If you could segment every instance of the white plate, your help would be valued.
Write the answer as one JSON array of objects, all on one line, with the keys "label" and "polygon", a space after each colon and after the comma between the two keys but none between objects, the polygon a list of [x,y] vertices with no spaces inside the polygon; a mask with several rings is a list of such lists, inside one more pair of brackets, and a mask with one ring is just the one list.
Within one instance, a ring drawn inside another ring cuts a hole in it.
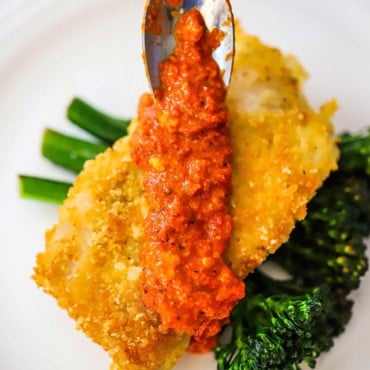
[{"label": "white plate", "polygon": [[[56,220],[56,207],[18,199],[16,173],[26,173],[69,179],[71,175],[45,162],[39,154],[40,135],[46,125],[72,133],[81,133],[66,122],[64,115],[65,106],[74,95],[80,95],[110,112],[130,117],[135,113],[138,96],[147,88],[141,58],[141,42],[140,29],[144,0],[75,0],[71,1],[39,0],[0,0],[0,162],[0,370],[108,370],[109,359],[101,349],[74,329],[74,323],[56,305],[52,298],[43,294],[30,279],[36,253],[43,249],[43,231]],[[249,32],[257,34],[269,43],[297,55],[312,76],[305,90],[314,106],[336,96],[342,107],[334,119],[339,132],[344,128],[355,129],[370,125],[370,8],[367,1],[257,0],[233,0],[234,11]],[[334,349],[320,358],[318,370],[370,370],[369,344],[370,340],[370,277],[369,273],[354,296],[356,301],[354,316],[345,334],[338,339]],[[187,356],[175,369],[215,369],[212,355],[191,357]]]}]

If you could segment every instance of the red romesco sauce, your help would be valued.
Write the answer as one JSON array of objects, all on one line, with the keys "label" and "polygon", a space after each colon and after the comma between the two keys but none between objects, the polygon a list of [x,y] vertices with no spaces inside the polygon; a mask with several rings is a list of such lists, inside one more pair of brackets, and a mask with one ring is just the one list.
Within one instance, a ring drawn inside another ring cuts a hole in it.
[{"label": "red romesco sauce", "polygon": [[159,313],[163,327],[190,334],[197,340],[203,340],[218,333],[236,303],[245,293],[244,283],[236,278],[224,261],[223,256],[232,232],[232,220],[227,207],[228,196],[231,189],[231,169],[229,158],[232,152],[228,138],[227,111],[225,104],[226,91],[219,68],[212,56],[212,52],[219,44],[221,36],[217,31],[207,32],[202,16],[194,9],[180,16],[176,30],[177,48],[160,66],[161,87],[155,91],[156,101],[148,94],[143,96],[139,104],[139,125],[131,138],[132,157],[143,171],[146,196],[149,211],[144,226],[144,240],[140,257],[143,268],[141,284],[145,304]]}]

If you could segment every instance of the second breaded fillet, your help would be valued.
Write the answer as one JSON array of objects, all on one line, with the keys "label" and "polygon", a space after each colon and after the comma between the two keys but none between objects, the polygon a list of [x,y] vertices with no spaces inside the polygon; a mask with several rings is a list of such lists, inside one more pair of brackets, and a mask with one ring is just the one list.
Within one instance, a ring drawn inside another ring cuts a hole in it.
[{"label": "second breaded fillet", "polygon": [[297,220],[302,220],[306,214],[306,205],[331,171],[337,168],[338,151],[330,119],[336,108],[335,102],[326,103],[317,113],[309,106],[301,90],[301,85],[306,75],[296,59],[290,56],[285,56],[278,50],[264,45],[255,37],[245,35],[240,28],[237,29],[235,62],[233,75],[227,99],[229,109],[230,135],[233,149],[232,166],[233,189],[230,201],[230,209],[234,223],[233,236],[225,258],[238,277],[244,277],[264,261],[269,254],[275,252],[278,247],[287,240]]},{"label": "second breaded fillet", "polygon": [[[145,370],[170,369],[186,348],[189,338],[172,332],[162,332],[158,316],[143,305],[138,280],[141,270],[138,257],[146,208],[140,172],[130,158],[128,139],[120,139],[114,147],[87,164],[77,179],[59,213],[58,223],[46,234],[46,251],[38,255],[34,278],[39,286],[56,298],[58,302],[77,322],[77,326],[109,353],[115,362],[112,369]],[[331,170],[335,169],[338,153],[329,119],[336,104],[327,104],[317,114],[309,107],[300,90],[304,72],[296,61],[261,43],[256,38],[245,35],[237,29],[237,51],[233,78],[228,95],[231,140],[234,152],[232,162],[233,190],[230,202],[230,209],[234,223],[234,229],[226,260],[238,276],[242,277],[250,272],[287,239],[297,220],[305,216],[306,206]]]}]

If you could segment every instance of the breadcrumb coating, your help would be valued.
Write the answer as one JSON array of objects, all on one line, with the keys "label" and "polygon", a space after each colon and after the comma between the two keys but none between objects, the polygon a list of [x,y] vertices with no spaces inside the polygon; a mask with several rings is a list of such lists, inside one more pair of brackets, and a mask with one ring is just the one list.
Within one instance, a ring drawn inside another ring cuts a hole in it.
[{"label": "breadcrumb coating", "polygon": [[146,211],[146,207],[141,181],[141,174],[130,158],[128,141],[126,137],[118,141],[113,148],[100,155],[94,160],[88,162],[68,194],[68,198],[60,209],[58,223],[46,233],[46,251],[38,255],[34,278],[39,286],[57,299],[58,303],[77,322],[77,327],[105,349],[116,363],[124,369],[132,370],[155,369],[170,369],[183,353],[189,342],[189,337],[176,334],[172,331],[161,331],[158,315],[145,307],[142,301],[139,285],[139,278],[141,271],[138,255],[141,245],[143,219]]},{"label": "breadcrumb coating", "polygon": [[[34,278],[37,284],[56,299],[58,303],[76,322],[78,328],[107,351],[114,361],[111,370],[147,370],[170,369],[183,354],[190,337],[163,330],[158,315],[146,308],[142,301],[138,280],[141,270],[138,255],[140,250],[146,206],[140,171],[130,158],[128,138],[122,138],[110,149],[85,165],[59,212],[58,223],[46,233],[46,250],[37,256]],[[307,204],[331,170],[335,170],[338,153],[330,119],[336,108],[335,102],[328,102],[316,113],[308,104],[301,91],[301,86],[306,74],[295,59],[261,43],[257,38],[246,35],[238,27],[235,66],[227,100],[230,117],[230,135],[233,148],[232,169],[233,190],[229,205],[234,224],[233,235],[225,259],[239,277],[244,277],[259,265],[287,239],[296,221],[305,217]],[[132,121],[131,130],[135,129],[136,122]]]},{"label": "breadcrumb coating", "polygon": [[278,50],[262,44],[258,38],[246,35],[238,27],[236,41],[236,52],[233,76],[226,101],[229,109],[230,135],[233,150],[232,165],[232,175],[233,189],[230,201],[230,209],[234,223],[232,239],[225,258],[235,273],[240,277],[244,277],[264,261],[269,254],[275,252],[279,246],[287,240],[297,220],[302,220],[306,214],[306,206],[332,170],[337,169],[338,150],[336,146],[336,139],[330,119],[337,106],[335,101],[327,102],[317,113],[310,107],[302,93],[301,86],[306,77],[306,73],[294,57],[284,55]]}]

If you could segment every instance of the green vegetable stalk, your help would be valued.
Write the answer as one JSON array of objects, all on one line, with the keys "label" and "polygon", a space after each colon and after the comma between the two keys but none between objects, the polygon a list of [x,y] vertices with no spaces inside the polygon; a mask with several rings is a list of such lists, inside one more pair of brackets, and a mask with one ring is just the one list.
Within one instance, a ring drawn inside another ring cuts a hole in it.
[{"label": "green vegetable stalk", "polygon": [[368,130],[359,134],[343,133],[340,138],[340,153],[341,151],[340,166],[342,171],[347,171],[351,172],[356,171],[364,172],[370,177],[370,128],[366,129]]},{"label": "green vegetable stalk", "polygon": [[106,150],[108,146],[79,139],[59,133],[55,131],[47,128],[44,132],[42,142],[42,153],[44,157],[56,164],[70,170],[77,172],[81,171],[86,161],[93,158],[100,153]]},{"label": "green vegetable stalk", "polygon": [[[43,156],[47,159],[56,164],[67,169],[77,172],[81,171],[85,162],[106,150],[108,146],[121,137],[127,135],[127,130],[130,120],[119,119],[106,114],[79,98],[74,98],[67,108],[67,117],[78,126],[96,137],[104,141],[109,144],[96,143],[72,137],[47,128],[43,135],[41,148]],[[19,177],[19,184],[20,194],[23,198],[61,204],[67,196],[68,190],[72,184],[38,177],[23,175]]]},{"label": "green vegetable stalk", "polygon": [[91,134],[109,144],[113,144],[117,139],[126,135],[130,120],[116,118],[106,114],[95,108],[86,102],[79,98],[74,98],[67,109],[67,117],[70,121]]},{"label": "green vegetable stalk", "polygon": [[36,200],[41,201],[58,204],[62,203],[66,197],[71,184],[64,182],[57,181],[43,178],[23,175],[19,175],[19,188],[21,197],[28,199]]}]

